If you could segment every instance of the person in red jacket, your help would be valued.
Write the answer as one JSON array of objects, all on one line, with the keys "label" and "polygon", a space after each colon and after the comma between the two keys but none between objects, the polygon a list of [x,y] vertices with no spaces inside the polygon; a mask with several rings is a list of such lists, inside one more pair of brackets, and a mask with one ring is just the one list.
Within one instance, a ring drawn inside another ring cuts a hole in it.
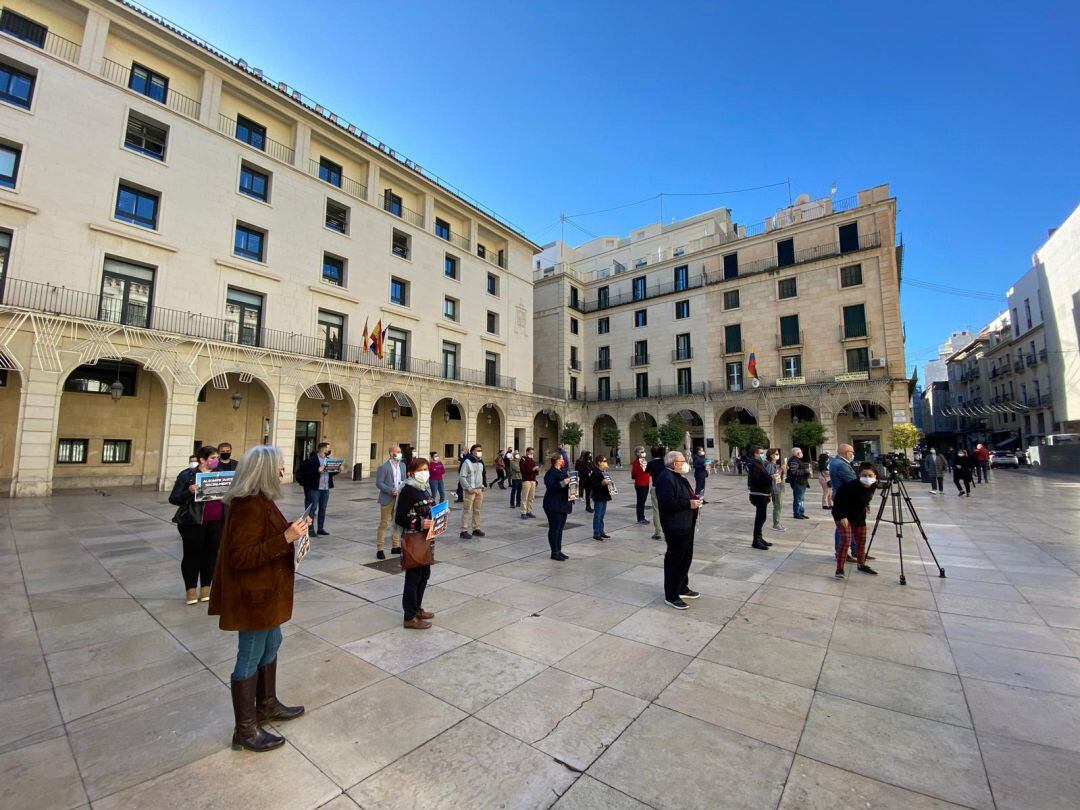
[{"label": "person in red jacket", "polygon": [[975,462],[978,483],[990,482],[990,454],[987,448],[980,442],[971,455]]},{"label": "person in red jacket", "polygon": [[536,517],[532,512],[537,482],[538,464],[535,459],[533,447],[527,447],[525,454],[520,460],[520,467],[522,483],[520,507],[521,511],[520,519],[524,520]]},{"label": "person in red jacket", "polygon": [[436,451],[432,450],[429,454],[430,462],[429,460],[428,469],[430,474],[429,481],[430,491],[435,504],[440,503],[446,499],[445,494],[444,485],[445,467]]},{"label": "person in red jacket", "polygon": [[647,458],[644,446],[637,446],[635,450],[635,456],[631,466],[632,479],[634,483],[636,496],[636,515],[638,524],[647,524],[649,520],[645,519],[645,503],[649,496],[651,477],[647,469]]}]

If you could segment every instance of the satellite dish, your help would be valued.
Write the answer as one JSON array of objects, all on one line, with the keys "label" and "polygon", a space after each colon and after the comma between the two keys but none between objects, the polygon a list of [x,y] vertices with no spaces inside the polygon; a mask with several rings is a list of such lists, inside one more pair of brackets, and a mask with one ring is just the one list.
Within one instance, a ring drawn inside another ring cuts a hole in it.
[{"label": "satellite dish", "polygon": [[752,387],[757,389],[760,385],[760,380],[756,378],[755,377],[752,381]]},{"label": "satellite dish", "polygon": [[803,193],[797,197],[794,204],[797,206],[805,204],[810,202],[810,195],[807,193]]}]

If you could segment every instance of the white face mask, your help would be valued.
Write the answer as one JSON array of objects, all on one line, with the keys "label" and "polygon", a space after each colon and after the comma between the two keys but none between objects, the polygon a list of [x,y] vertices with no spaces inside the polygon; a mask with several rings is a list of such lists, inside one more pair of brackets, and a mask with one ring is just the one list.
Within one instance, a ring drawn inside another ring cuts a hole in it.
[{"label": "white face mask", "polygon": [[684,461],[678,467],[678,472],[683,475],[689,474],[690,468],[690,464]]},{"label": "white face mask", "polygon": [[189,461],[189,468],[192,469],[197,469],[199,466],[199,462],[197,461]]},{"label": "white face mask", "polygon": [[483,455],[482,451],[476,451],[474,455],[478,459],[482,458],[484,456]]},{"label": "white face mask", "polygon": [[439,460],[439,456],[435,455],[431,457],[433,462],[438,462]]},{"label": "white face mask", "polygon": [[426,484],[429,480],[430,474],[428,470],[422,470],[414,473],[415,480],[422,484]]},{"label": "white face mask", "polygon": [[859,479],[861,483],[867,486],[873,485],[876,481],[876,477],[865,476],[861,476]]},{"label": "white face mask", "polygon": [[398,461],[402,461],[403,455],[400,453],[398,453],[394,455],[394,460]]}]

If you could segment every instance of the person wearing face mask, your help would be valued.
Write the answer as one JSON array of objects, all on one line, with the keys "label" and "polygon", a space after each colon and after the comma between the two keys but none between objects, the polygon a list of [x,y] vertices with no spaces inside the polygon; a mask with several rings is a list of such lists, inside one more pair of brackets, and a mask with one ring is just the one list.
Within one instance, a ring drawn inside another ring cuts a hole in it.
[{"label": "person wearing face mask", "polygon": [[317,525],[313,522],[312,528],[319,535],[329,535],[325,528],[325,519],[330,491],[334,486],[334,477],[339,473],[327,473],[326,468],[326,459],[332,455],[331,445],[327,442],[323,442],[318,445],[316,452],[302,463],[297,473],[297,478],[304,488],[306,509],[312,509],[312,517],[316,511],[318,516]]},{"label": "person wearing face mask", "polygon": [[780,450],[775,448],[768,451],[765,463],[765,469],[772,478],[772,514],[773,520],[772,529],[776,531],[787,531],[780,523],[780,515],[782,511],[782,500],[783,490],[780,460]]},{"label": "person wearing face mask", "polygon": [[[376,537],[377,559],[385,559],[385,534],[393,519],[394,513],[394,504],[406,475],[406,467],[400,446],[394,445],[389,449],[388,458],[376,471],[376,486],[379,492],[378,501],[380,508],[380,520]],[[401,534],[399,528],[395,523],[392,533],[391,542],[391,554],[400,554],[399,538]]]},{"label": "person wearing face mask", "polygon": [[[852,464],[854,457],[854,448],[849,444],[839,444],[837,455],[831,458],[828,467],[832,500],[834,504],[836,495],[840,486],[857,478],[855,470]],[[834,531],[834,549],[839,553],[840,536],[838,522]]]},{"label": "person wearing face mask", "polygon": [[665,467],[664,459],[668,449],[660,444],[651,449],[652,457],[647,466],[653,487],[650,495],[652,507],[652,521],[654,529],[653,540],[662,540],[662,527],[658,505],[656,488],[658,477],[663,474]]},{"label": "person wearing face mask", "polygon": [[876,488],[877,470],[872,462],[866,461],[859,465],[858,478],[844,483],[837,491],[832,512],[840,534],[840,544],[836,554],[836,565],[835,578],[844,579],[844,563],[849,557],[849,547],[854,547],[856,551],[855,555],[858,571],[875,576],[876,571],[866,564],[866,517],[869,512],[871,499]]},{"label": "person wearing face mask", "polygon": [[930,448],[923,462],[923,467],[930,480],[931,487],[930,494],[943,494],[943,484],[944,476],[948,468],[947,462],[942,454],[937,453],[936,448]]},{"label": "person wearing face mask", "polygon": [[[426,459],[417,456],[409,462],[407,478],[396,501],[395,523],[403,531],[426,531],[432,526],[431,506],[435,504],[430,494],[430,466]],[[422,609],[423,598],[431,569],[430,564],[405,569],[402,602],[405,629],[431,629],[430,620],[435,614]]]},{"label": "person wearing face mask", "polygon": [[197,472],[215,472],[219,467],[219,457],[217,449],[212,446],[203,446],[195,455],[187,468],[178,474],[168,501],[178,507],[173,517],[182,539],[183,556],[181,562],[181,570],[186,592],[186,604],[191,605],[209,600],[215,565],[222,532],[223,509],[221,501],[195,502]]},{"label": "person wearing face mask", "polygon": [[575,469],[578,474],[580,496],[584,498],[585,506],[586,513],[593,513],[591,492],[589,483],[591,474],[594,467],[592,453],[588,451],[583,451],[579,457],[575,465]]},{"label": "person wearing face mask", "polygon": [[232,445],[228,442],[222,442],[217,447],[219,458],[218,471],[235,471],[237,467],[238,461],[232,457],[233,453]]},{"label": "person wearing face mask", "polygon": [[751,447],[747,464],[747,479],[750,503],[755,507],[755,516],[753,532],[752,549],[767,550],[772,544],[764,539],[762,532],[767,515],[768,506],[772,500],[774,478],[768,472],[765,464],[767,451],[763,448]]},{"label": "person wearing face mask", "polygon": [[525,456],[519,460],[522,480],[522,492],[520,502],[521,511],[520,520],[535,518],[533,507],[537,483],[538,465],[534,457],[534,451],[533,447],[526,447]]},{"label": "person wearing face mask", "polygon": [[[486,485],[486,473],[481,444],[474,444],[470,449],[470,453],[463,463],[460,474],[464,500],[460,538],[467,539],[474,536],[481,537],[486,535],[480,528],[480,519]],[[470,519],[472,527],[469,531]]]},{"label": "person wearing face mask", "polygon": [[572,512],[573,504],[569,499],[568,487],[569,477],[566,462],[561,453],[555,452],[549,456],[549,467],[544,476],[545,490],[543,501],[543,508],[548,521],[548,539],[552,560],[565,561],[569,557],[561,552],[563,531],[568,515]]},{"label": "person wearing face mask", "polygon": [[708,474],[706,463],[705,451],[703,447],[699,447],[693,454],[693,458],[692,462],[695,482],[695,493],[703,503],[707,503],[704,497],[704,493]]},{"label": "person wearing face mask", "polygon": [[644,447],[638,445],[634,452],[634,459],[631,465],[631,473],[636,495],[636,518],[638,524],[648,524],[645,514],[645,505],[649,496],[651,479],[647,467],[647,455]]},{"label": "person wearing face mask", "polygon": [[802,448],[794,447],[787,462],[787,482],[791,487],[793,494],[793,518],[798,519],[809,519],[805,513],[805,494],[808,484],[810,473],[809,465],[803,458]]},{"label": "person wearing face mask", "polygon": [[593,539],[600,541],[610,539],[605,530],[604,523],[607,507],[611,497],[605,474],[608,469],[607,458],[601,455],[596,457],[595,462],[590,469],[588,486],[592,493],[594,507],[593,514]]},{"label": "person wearing face mask", "polygon": [[445,466],[442,462],[437,452],[433,450],[429,452],[430,460],[428,464],[429,476],[429,486],[434,504],[440,503],[446,499],[444,485]]},{"label": "person wearing face mask", "polygon": [[521,506],[523,483],[521,468],[521,457],[518,452],[512,451],[509,458],[508,465],[510,477],[510,508],[520,508]]},{"label": "person wearing face mask", "polygon": [[664,596],[666,604],[677,610],[685,610],[689,607],[684,600],[698,598],[699,594],[689,587],[688,574],[692,560],[695,528],[702,500],[695,494],[686,476],[691,472],[691,466],[680,451],[673,450],[665,454],[663,471],[654,479],[659,513],[667,548],[664,560]]},{"label": "person wearing face mask", "polygon": [[975,466],[975,461],[964,448],[958,449],[956,459],[954,465],[953,480],[956,487],[958,496],[965,496],[970,497],[973,480],[973,474]]}]

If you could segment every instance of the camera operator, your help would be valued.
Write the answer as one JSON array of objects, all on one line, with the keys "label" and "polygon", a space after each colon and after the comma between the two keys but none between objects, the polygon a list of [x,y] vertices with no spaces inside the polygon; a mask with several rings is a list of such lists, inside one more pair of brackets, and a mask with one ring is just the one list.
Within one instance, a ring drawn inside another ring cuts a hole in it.
[{"label": "camera operator", "polygon": [[866,461],[859,464],[858,479],[844,483],[838,490],[834,498],[833,514],[840,540],[836,555],[836,565],[835,578],[844,579],[844,566],[850,545],[855,545],[857,566],[860,572],[876,576],[876,571],[866,564],[866,517],[870,509],[869,505],[876,487],[877,479],[877,469],[872,462]]}]

